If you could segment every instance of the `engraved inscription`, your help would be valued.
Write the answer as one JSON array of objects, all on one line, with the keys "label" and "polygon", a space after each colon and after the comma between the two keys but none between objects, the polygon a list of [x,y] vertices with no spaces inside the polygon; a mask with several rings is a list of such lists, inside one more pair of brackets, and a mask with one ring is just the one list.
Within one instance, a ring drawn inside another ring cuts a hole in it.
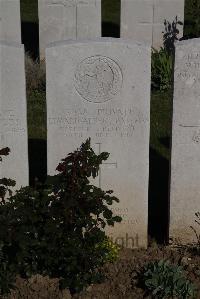
[{"label": "engraved inscription", "polygon": [[53,114],[52,117],[48,117],[48,125],[53,126],[57,128],[63,132],[62,134],[67,137],[76,137],[87,138],[87,136],[94,136],[100,138],[104,137],[105,138],[117,137],[122,138],[129,138],[133,137],[135,130],[142,125],[144,126],[149,123],[148,116],[145,115],[135,107],[130,107],[128,108],[98,108],[93,111],[92,115],[90,114],[88,109],[66,109],[62,111],[62,114],[58,115]]},{"label": "engraved inscription", "polygon": [[[182,63],[181,64],[181,69],[178,69],[176,73],[176,78],[184,83],[189,88],[193,88],[193,89],[197,88],[199,91],[200,76],[199,74],[200,64],[199,60],[200,54],[199,52],[195,52],[193,53],[188,53],[183,56],[183,58],[181,58]],[[197,93],[198,94],[199,94],[198,90]]]},{"label": "engraved inscription", "polygon": [[129,211],[129,209],[127,208],[122,208],[116,207],[118,208],[111,208],[112,213],[113,211],[114,216],[120,216],[122,218],[122,222],[120,223],[124,224],[133,225],[137,225],[138,221],[135,219],[130,218]]},{"label": "engraved inscription", "polygon": [[67,7],[74,6],[78,6],[80,4],[89,4],[89,0],[56,0],[52,1],[49,1],[49,5],[61,5]]},{"label": "engraved inscription", "polygon": [[25,128],[22,126],[21,121],[15,114],[16,113],[12,110],[4,110],[0,112],[0,134],[12,133],[15,134],[21,134],[25,133]]},{"label": "engraved inscription", "polygon": [[90,102],[97,103],[102,103],[112,99],[120,92],[122,85],[123,78],[122,76],[122,72],[118,64],[113,60],[107,57],[96,55],[98,56],[94,56],[84,59],[77,67],[75,74],[75,87],[78,93],[86,100]]}]

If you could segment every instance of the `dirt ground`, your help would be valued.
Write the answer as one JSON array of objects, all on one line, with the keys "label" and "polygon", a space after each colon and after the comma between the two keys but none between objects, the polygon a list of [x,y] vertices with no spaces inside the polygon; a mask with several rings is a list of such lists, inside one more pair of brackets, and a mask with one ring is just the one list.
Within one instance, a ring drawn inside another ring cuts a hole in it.
[{"label": "dirt ground", "polygon": [[194,250],[189,250],[185,248],[159,247],[151,247],[146,250],[141,249],[139,250],[122,250],[120,253],[120,258],[113,264],[108,264],[104,267],[103,271],[106,277],[103,283],[96,285],[89,286],[85,292],[71,296],[67,290],[63,293],[59,292],[58,288],[58,284],[56,280],[50,280],[46,278],[35,277],[28,283],[18,280],[17,284],[20,291],[16,291],[7,298],[12,299],[90,299],[133,299],[152,298],[148,296],[143,289],[138,286],[138,273],[147,262],[160,259],[167,259],[171,261],[171,263],[182,265],[184,269],[186,276],[195,284],[198,289],[198,294],[196,299],[200,299],[200,252],[198,253],[194,252]]}]

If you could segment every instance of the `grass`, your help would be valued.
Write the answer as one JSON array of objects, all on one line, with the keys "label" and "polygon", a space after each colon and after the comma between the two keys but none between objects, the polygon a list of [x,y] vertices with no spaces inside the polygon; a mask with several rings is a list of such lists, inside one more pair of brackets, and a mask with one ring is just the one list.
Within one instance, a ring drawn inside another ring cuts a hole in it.
[{"label": "grass", "polygon": [[119,25],[120,19],[120,0],[102,0],[102,16],[103,22],[117,24],[115,25]]},{"label": "grass", "polygon": [[173,92],[169,91],[165,93],[155,92],[157,93],[152,93],[151,98],[151,129],[150,144],[151,148],[157,151],[160,155],[168,160],[169,160],[170,156],[170,146],[171,130],[172,108],[172,93]]},{"label": "grass", "polygon": [[28,111],[27,115],[28,119],[28,134],[30,139],[41,139],[46,140],[46,135],[47,131],[46,126],[46,112],[45,93],[43,92],[38,92],[34,91],[28,98]]},{"label": "grass", "polygon": [[22,0],[20,1],[21,5],[21,16],[22,22],[38,23],[38,4],[38,0]]}]

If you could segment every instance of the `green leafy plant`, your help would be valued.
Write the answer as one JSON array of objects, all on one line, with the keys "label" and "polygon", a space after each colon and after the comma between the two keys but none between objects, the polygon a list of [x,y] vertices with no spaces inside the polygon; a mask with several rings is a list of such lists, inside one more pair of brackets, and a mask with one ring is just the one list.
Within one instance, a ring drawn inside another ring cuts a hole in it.
[{"label": "green leafy plant", "polygon": [[[0,235],[0,295],[6,294],[10,292],[10,290],[14,288],[15,273],[13,267],[9,265],[7,253],[2,250],[3,248],[3,244],[1,240],[6,238],[6,233],[4,229],[6,228],[4,225],[6,220],[0,212],[0,228],[1,226]],[[5,203],[5,198],[12,195],[12,189],[15,185],[15,181],[7,178],[1,178],[0,181],[0,210],[1,212],[1,208]],[[3,159],[2,157],[8,156],[10,152],[10,150],[7,146],[6,148],[2,148],[0,151],[0,161],[1,163]]]},{"label": "green leafy plant", "polygon": [[179,298],[181,299],[194,298],[195,292],[195,288],[193,284],[185,277],[183,270],[181,266],[170,264],[169,260],[162,260],[158,261],[154,261],[147,264],[144,268],[142,274],[142,279],[145,287],[148,291],[155,298]]},{"label": "green leafy plant", "polygon": [[[199,255],[200,253],[200,232],[198,232],[196,228],[194,226],[190,226],[190,227],[193,231],[196,237],[197,242],[194,246],[193,249],[195,249],[195,250]],[[196,220],[195,218],[195,222],[200,228],[200,212],[196,212],[195,214]]]},{"label": "green leafy plant", "polygon": [[106,262],[111,262],[111,263],[115,262],[118,258],[119,256],[120,246],[112,242],[113,241],[108,238],[110,237],[105,237],[105,239],[99,244],[97,244],[97,248],[103,250],[105,252],[105,256],[103,256],[103,260]]},{"label": "green leafy plant", "polygon": [[96,282],[101,278],[101,274],[98,270],[108,259],[110,252],[110,248],[98,244],[105,244],[107,239],[104,230],[107,225],[113,225],[117,222],[121,222],[121,217],[115,216],[109,208],[113,203],[119,201],[116,197],[112,196],[113,191],[104,191],[90,183],[90,177],[95,178],[98,174],[101,163],[107,159],[109,155],[106,151],[97,156],[90,146],[90,140],[87,140],[81,147],[61,161],[57,168],[58,174],[52,179],[52,183],[45,186],[38,186],[34,190],[29,187],[23,188],[18,191],[0,206],[0,218],[3,229],[1,233],[2,252],[7,255],[9,265],[15,269],[15,273],[19,275],[23,278],[28,278],[35,274],[46,276],[59,279],[61,288],[69,288],[72,293],[80,291],[89,284]]},{"label": "green leafy plant", "polygon": [[163,92],[171,88],[172,87],[173,73],[173,55],[163,48],[162,47],[159,51],[155,49],[152,50],[152,88],[157,89]]},{"label": "green leafy plant", "polygon": [[[6,195],[12,196],[12,188],[15,186],[16,182],[14,180],[6,178],[1,178],[0,181],[0,202],[4,202],[5,200]],[[7,146],[6,148],[2,148],[0,151],[0,162],[2,162],[2,156],[8,156],[10,152],[10,150]]]},{"label": "green leafy plant", "polygon": [[15,270],[9,263],[7,254],[6,254],[2,252],[2,248],[0,248],[0,295],[8,294],[13,289],[15,289],[15,279],[16,275]]},{"label": "green leafy plant", "polygon": [[179,21],[177,17],[175,17],[175,19],[171,22],[170,22],[166,20],[164,22],[165,30],[163,33],[163,46],[161,49],[157,50],[153,48],[152,51],[152,88],[160,91],[163,92],[172,88],[173,76],[174,61],[175,49],[175,42],[179,40],[178,36],[179,32],[178,25],[182,27],[183,23]]},{"label": "green leafy plant", "polygon": [[183,26],[183,24],[180,20],[179,22],[177,15],[174,20],[171,22],[170,22],[166,20],[164,21],[165,31],[163,34],[163,39],[164,49],[170,54],[174,54],[175,46],[175,42],[179,40],[179,32],[178,25],[181,26]]}]

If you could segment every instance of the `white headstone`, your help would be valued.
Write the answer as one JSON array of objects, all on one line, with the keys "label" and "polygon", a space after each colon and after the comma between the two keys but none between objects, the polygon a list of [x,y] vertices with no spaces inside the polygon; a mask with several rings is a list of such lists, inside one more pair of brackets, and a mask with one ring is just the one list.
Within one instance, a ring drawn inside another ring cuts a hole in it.
[{"label": "white headstone", "polygon": [[0,0],[0,41],[13,42],[21,43],[21,28],[20,7],[20,0]]},{"label": "white headstone", "polygon": [[29,182],[28,177],[28,145],[26,107],[25,82],[24,52],[24,48],[13,43],[10,45],[0,41],[0,148],[9,147],[11,151],[9,156],[3,158],[3,162],[0,163],[0,177],[7,177],[16,180],[17,185],[16,186],[17,189],[23,186],[27,186]]},{"label": "white headstone", "polygon": [[47,45],[53,42],[66,40],[87,39],[101,37],[101,0],[38,0],[39,16],[40,49],[40,58],[44,60],[45,53],[45,49]]},{"label": "white headstone", "polygon": [[200,124],[200,39],[195,39],[177,43],[176,50],[174,84],[173,120],[172,141],[171,176],[170,218],[170,236],[174,242],[185,244],[189,242],[197,241],[195,234],[191,228],[192,225],[199,233],[199,227],[195,225],[195,213],[200,211]]},{"label": "white headstone", "polygon": [[91,137],[92,145],[98,153],[105,151],[110,153],[109,159],[102,165],[100,175],[96,183],[105,190],[113,189],[116,196],[120,199],[120,203],[113,206],[114,213],[123,216],[123,222],[107,232],[114,241],[122,244],[127,247],[142,247],[147,245],[148,184],[149,151],[150,79],[150,46],[119,39],[103,39],[81,42],[67,42],[54,44],[46,50],[47,76],[47,104],[48,126],[48,174],[54,175],[56,167],[61,159],[81,145],[87,138]]},{"label": "white headstone", "polygon": [[[142,41],[151,43],[154,48],[160,48],[163,44],[163,32],[165,32],[165,28],[164,23],[165,20],[172,22],[177,15],[179,21],[184,21],[184,0],[121,0],[121,37],[126,38],[130,38],[138,41]],[[177,26],[180,32],[179,37],[182,37],[183,33],[183,26]]]}]

